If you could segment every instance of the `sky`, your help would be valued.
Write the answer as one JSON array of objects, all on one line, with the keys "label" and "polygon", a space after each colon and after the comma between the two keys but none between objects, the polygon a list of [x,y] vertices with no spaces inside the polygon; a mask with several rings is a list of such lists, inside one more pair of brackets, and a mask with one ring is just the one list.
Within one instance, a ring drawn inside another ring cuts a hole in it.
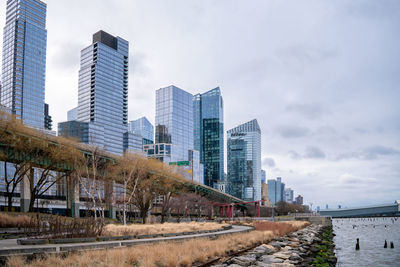
[{"label": "sky", "polygon": [[[271,0],[145,0],[47,0],[47,28],[48,32],[46,84],[46,98],[56,128],[57,123],[67,120],[67,111],[77,105],[78,79],[80,51],[91,44],[93,33],[102,30],[130,41],[129,120],[144,116],[154,123],[155,109],[155,90],[173,84],[193,94],[204,92],[219,86],[222,91],[225,107],[225,131],[256,118],[262,130],[262,165],[269,179],[280,177],[295,193],[303,195],[305,203],[324,208],[327,203],[330,208],[391,203],[400,198],[400,68],[400,1],[394,0],[279,1]],[[0,21],[4,27],[6,1],[0,1]]]}]

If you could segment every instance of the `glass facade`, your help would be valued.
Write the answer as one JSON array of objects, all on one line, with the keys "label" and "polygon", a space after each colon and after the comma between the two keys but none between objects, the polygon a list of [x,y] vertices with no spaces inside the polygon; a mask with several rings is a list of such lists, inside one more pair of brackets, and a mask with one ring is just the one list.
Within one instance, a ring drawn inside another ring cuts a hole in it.
[{"label": "glass facade", "polygon": [[270,201],[274,204],[278,203],[276,202],[284,201],[285,199],[285,185],[286,184],[282,183],[281,177],[277,177],[277,178],[275,181],[274,179],[268,180],[268,196]]},{"label": "glass facade", "polygon": [[63,122],[58,124],[58,135],[69,138],[73,138],[83,143],[92,144],[99,147],[104,147],[105,140],[104,131],[104,127],[101,125],[96,123],[92,123],[77,121],[69,121]]},{"label": "glass facade", "polygon": [[67,121],[79,120],[78,119],[78,108],[76,108],[78,107],[74,108],[68,111],[67,114]]},{"label": "glass facade", "polygon": [[261,200],[261,131],[256,119],[238,126],[232,129],[227,132],[228,137],[227,146],[227,165],[228,169],[227,180],[228,192],[232,195],[242,199],[250,201]]},{"label": "glass facade", "polygon": [[158,89],[156,92],[156,113],[155,122],[156,128],[155,139],[155,143],[163,143],[172,144],[170,148],[171,148],[170,160],[174,162],[181,161],[188,161],[189,156],[188,151],[193,149],[193,104],[192,100],[193,96],[189,93],[175,86],[169,86],[169,87]]},{"label": "glass facade", "polygon": [[266,171],[265,170],[261,170],[261,182],[262,184],[266,183]]},{"label": "glass facade", "polygon": [[12,110],[12,112],[26,124],[39,129],[43,129],[45,124],[44,120],[45,80],[46,58],[47,35],[46,24],[46,4],[38,0],[7,0],[6,23],[4,28],[3,43],[2,76],[1,103]]},{"label": "glass facade", "polygon": [[209,186],[216,188],[218,187],[218,182],[224,180],[224,131],[223,108],[223,97],[222,99],[220,88],[218,87],[202,94],[198,94],[193,97],[194,146],[195,149],[200,151],[200,160],[204,167],[204,183]]},{"label": "glass facade", "polygon": [[[103,31],[99,31],[93,35],[93,44],[81,51],[81,67],[79,73],[78,112],[78,120],[85,122],[95,123],[104,127],[104,136],[105,140],[103,148],[110,153],[123,154],[123,135],[127,131],[128,91],[128,66],[129,46],[128,42],[119,37],[115,37]],[[89,134],[89,143],[92,143],[92,138]]]},{"label": "glass facade", "polygon": [[124,152],[135,153],[142,152],[143,150],[143,139],[141,135],[129,131],[125,133],[124,134]]},{"label": "glass facade", "polygon": [[143,138],[147,140],[146,142],[155,140],[154,139],[154,127],[145,116],[136,120],[130,121],[128,127],[129,131],[133,132],[133,133],[141,135]]}]

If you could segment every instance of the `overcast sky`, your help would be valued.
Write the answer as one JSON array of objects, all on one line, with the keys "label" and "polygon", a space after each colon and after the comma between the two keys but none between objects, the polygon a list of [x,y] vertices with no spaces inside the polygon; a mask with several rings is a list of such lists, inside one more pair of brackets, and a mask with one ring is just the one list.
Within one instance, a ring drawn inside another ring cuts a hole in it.
[{"label": "overcast sky", "polygon": [[[91,44],[92,34],[101,29],[130,41],[129,112],[129,120],[144,116],[154,123],[156,89],[173,84],[193,94],[220,86],[225,104],[225,131],[254,118],[258,120],[262,130],[262,161],[269,180],[281,176],[287,187],[304,196],[305,203],[323,207],[328,203],[331,207],[391,203],[400,198],[400,1],[382,0],[291,1],[179,0],[140,1],[124,0],[47,0],[47,27],[48,31],[46,87],[46,98],[56,128],[57,122],[65,121],[67,111],[77,105],[77,91],[80,50]],[[1,1],[0,23],[5,24],[5,1]]]}]

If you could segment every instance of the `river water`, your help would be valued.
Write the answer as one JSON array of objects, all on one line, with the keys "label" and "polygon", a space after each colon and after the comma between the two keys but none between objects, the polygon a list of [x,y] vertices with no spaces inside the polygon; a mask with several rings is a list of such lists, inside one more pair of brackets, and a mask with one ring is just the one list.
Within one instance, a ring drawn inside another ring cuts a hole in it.
[{"label": "river water", "polygon": [[[338,259],[337,267],[355,266],[360,267],[364,267],[371,266],[375,267],[386,266],[395,266],[400,267],[400,218],[386,217],[388,218],[362,218],[340,219],[333,219],[333,230],[336,235],[334,239],[336,250],[335,252]],[[360,250],[356,251],[355,249],[357,237],[360,239]],[[389,248],[392,240],[394,244],[394,249]],[[387,240],[388,248],[384,248],[385,239]]]}]

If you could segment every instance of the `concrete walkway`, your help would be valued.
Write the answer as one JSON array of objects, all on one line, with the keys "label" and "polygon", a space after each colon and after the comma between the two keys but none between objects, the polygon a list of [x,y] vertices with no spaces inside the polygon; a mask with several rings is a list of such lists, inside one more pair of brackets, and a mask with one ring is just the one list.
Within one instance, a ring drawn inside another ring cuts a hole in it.
[{"label": "concrete walkway", "polygon": [[87,243],[61,244],[31,245],[21,245],[17,244],[17,239],[10,239],[0,240],[0,256],[23,255],[28,255],[42,253],[56,253],[72,251],[91,250],[113,248],[118,248],[149,243],[153,243],[171,241],[180,241],[189,239],[221,236],[230,234],[253,231],[252,227],[237,225],[233,225],[232,229],[217,232],[188,235],[184,235],[167,237],[162,237],[143,239],[122,240],[114,241],[91,242]]}]

